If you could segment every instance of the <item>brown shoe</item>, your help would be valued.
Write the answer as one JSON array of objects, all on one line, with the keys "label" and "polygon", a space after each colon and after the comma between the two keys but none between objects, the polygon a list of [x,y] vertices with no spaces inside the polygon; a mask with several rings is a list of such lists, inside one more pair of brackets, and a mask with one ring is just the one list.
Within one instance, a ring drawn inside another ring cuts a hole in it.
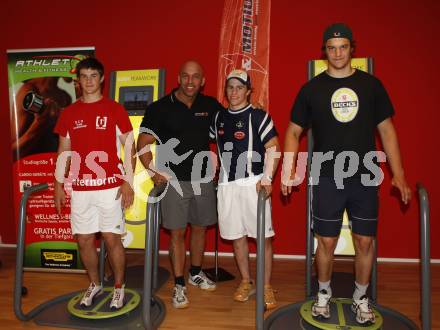
[{"label": "brown shoe", "polygon": [[277,304],[275,297],[274,291],[271,285],[265,285],[264,288],[264,299],[267,310],[273,309],[276,308]]},{"label": "brown shoe", "polygon": [[236,301],[243,302],[248,301],[250,296],[254,294],[255,294],[255,290],[254,286],[252,282],[241,282],[240,284],[234,293],[233,298]]}]

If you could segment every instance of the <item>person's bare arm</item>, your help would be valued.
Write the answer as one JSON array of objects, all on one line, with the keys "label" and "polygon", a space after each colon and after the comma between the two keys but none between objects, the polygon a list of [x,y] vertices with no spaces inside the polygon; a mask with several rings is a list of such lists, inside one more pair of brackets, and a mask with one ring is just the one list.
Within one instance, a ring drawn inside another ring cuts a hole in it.
[{"label": "person's bare arm", "polygon": [[162,174],[155,170],[153,162],[153,158],[151,150],[151,146],[156,140],[154,136],[150,134],[143,133],[138,136],[137,146],[138,156],[142,164],[147,170],[155,185],[156,186],[160,185],[168,181],[166,177]]},{"label": "person's bare arm", "polygon": [[282,170],[281,179],[281,187],[282,193],[285,197],[292,192],[292,188],[295,177],[297,156],[298,156],[299,142],[300,137],[303,131],[302,127],[290,121],[286,133],[284,147],[284,153]]},{"label": "person's bare arm", "polygon": [[124,181],[117,194],[116,199],[117,199],[122,195],[121,202],[123,208],[127,208],[133,204],[134,198],[134,189],[133,184],[135,167],[137,158],[136,157],[136,149],[134,140],[133,131],[131,131],[119,136],[121,143],[124,147],[124,166],[125,172]]},{"label": "person's bare arm", "polygon": [[391,119],[389,117],[383,121],[377,126],[379,133],[393,176],[392,181],[392,185],[400,191],[401,197],[402,202],[406,204],[410,201],[411,197],[411,190],[405,178],[399,147],[398,141],[397,134]]},{"label": "person's bare arm", "polygon": [[264,166],[264,173],[262,179],[258,182],[256,186],[257,192],[259,192],[262,186],[266,191],[266,196],[270,196],[272,192],[272,179],[275,175],[279,162],[280,156],[279,152],[280,148],[278,137],[275,136],[268,141],[264,146],[266,150]]},{"label": "person's bare arm", "polygon": [[61,212],[61,208],[65,206],[66,201],[66,197],[64,189],[64,181],[68,174],[70,163],[71,156],[66,156],[65,152],[71,152],[71,146],[70,139],[65,137],[59,136],[58,157],[56,165],[55,173],[54,190],[54,197],[55,207],[59,215]]}]

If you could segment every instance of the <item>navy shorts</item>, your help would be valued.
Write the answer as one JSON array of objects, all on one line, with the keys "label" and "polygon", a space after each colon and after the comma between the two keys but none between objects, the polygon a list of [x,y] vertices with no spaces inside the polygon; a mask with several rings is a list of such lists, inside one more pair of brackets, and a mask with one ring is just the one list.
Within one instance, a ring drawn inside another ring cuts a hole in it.
[{"label": "navy shorts", "polygon": [[336,185],[333,178],[325,177],[320,177],[319,185],[313,185],[312,192],[312,228],[315,233],[321,236],[328,237],[335,237],[339,236],[342,226],[344,210],[347,210],[350,226],[353,233],[365,236],[376,236],[377,228],[378,206],[378,187],[374,186],[364,186],[361,182],[360,178],[349,178],[344,180],[344,189],[337,189]]}]

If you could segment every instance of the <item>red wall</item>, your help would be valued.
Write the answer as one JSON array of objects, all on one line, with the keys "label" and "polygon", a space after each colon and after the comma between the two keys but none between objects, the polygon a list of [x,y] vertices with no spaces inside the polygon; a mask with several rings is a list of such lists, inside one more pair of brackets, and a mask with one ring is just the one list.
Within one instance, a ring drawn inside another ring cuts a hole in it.
[{"label": "red wall", "polygon": [[[271,20],[270,77],[270,110],[283,141],[291,105],[298,90],[307,78],[306,61],[320,57],[321,34],[324,28],[332,22],[343,21],[352,27],[357,44],[357,56],[372,56],[375,62],[375,73],[386,86],[396,109],[395,124],[398,130],[407,178],[414,189],[416,182],[423,182],[430,194],[431,206],[432,237],[440,231],[440,225],[436,220],[440,210],[435,202],[439,194],[439,188],[436,169],[438,157],[433,148],[434,135],[439,117],[437,107],[439,66],[438,61],[440,24],[437,17],[440,7],[437,1],[306,1],[273,0]],[[223,1],[190,0],[186,1],[93,1],[74,3],[59,1],[6,0],[0,3],[0,75],[0,150],[3,188],[0,192],[3,207],[0,233],[4,243],[15,243],[15,228],[12,204],[9,111],[5,49],[84,46],[95,46],[97,55],[104,63],[107,71],[161,67],[166,69],[166,92],[176,85],[176,74],[181,62],[189,58],[198,59],[205,67],[207,82],[205,93],[216,96],[217,59],[219,32]],[[380,189],[381,201],[379,235],[379,256],[384,257],[415,258],[419,256],[418,202],[415,194],[409,208],[402,210],[396,197],[391,194],[389,173]],[[305,185],[292,195],[290,203],[283,203],[278,193],[279,189],[277,181],[273,203],[274,223],[277,234],[275,241],[275,252],[281,254],[304,254],[305,238]],[[432,258],[440,258],[440,242],[432,239]],[[209,234],[208,251],[213,248],[213,230]],[[231,251],[231,244],[221,243],[221,251]],[[165,250],[168,238],[165,233],[161,245]]]}]

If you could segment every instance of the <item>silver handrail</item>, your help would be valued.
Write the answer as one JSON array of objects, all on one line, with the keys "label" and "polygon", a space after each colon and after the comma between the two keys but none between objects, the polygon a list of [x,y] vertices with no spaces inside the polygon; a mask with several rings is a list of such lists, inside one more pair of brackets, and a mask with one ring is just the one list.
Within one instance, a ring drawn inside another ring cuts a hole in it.
[{"label": "silver handrail", "polygon": [[153,270],[152,268],[153,274],[153,281],[152,288],[154,292],[157,289],[158,285],[158,279],[159,259],[160,237],[160,233],[161,205],[160,203],[157,203],[155,210],[155,218],[153,230],[154,230],[153,251],[154,255],[153,256]]},{"label": "silver handrail", "polygon": [[422,282],[421,299],[422,330],[431,330],[431,297],[430,293],[431,289],[430,262],[430,212],[428,194],[426,190],[422,184],[418,183],[417,188],[419,196],[420,206],[420,233],[421,255],[421,280]]},{"label": "silver handrail", "polygon": [[311,129],[309,129],[307,137],[308,145],[307,170],[306,176],[307,180],[307,193],[306,197],[307,201],[306,208],[306,260],[305,264],[306,268],[306,281],[305,286],[306,290],[305,294],[306,298],[311,297],[312,293],[312,282],[311,284],[313,261],[314,239],[312,231],[312,188],[313,190],[312,184],[311,169],[313,145],[313,137]]},{"label": "silver handrail", "polygon": [[103,287],[104,283],[105,268],[106,256],[106,251],[104,239],[103,239],[101,235],[100,244],[99,263],[99,275],[100,283]]},{"label": "silver handrail", "polygon": [[152,289],[157,287],[157,269],[156,271],[158,260],[158,248],[160,211],[159,213],[160,202],[155,200],[162,192],[165,186],[159,186],[152,189],[149,194],[147,206],[147,214],[145,246],[144,278],[143,293],[143,301],[142,318],[145,329],[150,330],[154,329],[151,318]]},{"label": "silver handrail", "polygon": [[27,188],[24,192],[20,201],[18,229],[17,241],[16,260],[15,280],[14,295],[14,311],[17,318],[23,321],[28,321],[34,317],[49,305],[49,302],[41,304],[36,307],[26,314],[22,311],[22,298],[23,276],[24,249],[26,228],[26,208],[29,197],[34,193],[48,189],[48,183],[43,183]]},{"label": "silver handrail", "polygon": [[263,330],[264,322],[264,290],[265,256],[265,217],[266,199],[267,197],[265,189],[262,188],[258,194],[257,217],[257,272],[256,283],[256,330]]}]

